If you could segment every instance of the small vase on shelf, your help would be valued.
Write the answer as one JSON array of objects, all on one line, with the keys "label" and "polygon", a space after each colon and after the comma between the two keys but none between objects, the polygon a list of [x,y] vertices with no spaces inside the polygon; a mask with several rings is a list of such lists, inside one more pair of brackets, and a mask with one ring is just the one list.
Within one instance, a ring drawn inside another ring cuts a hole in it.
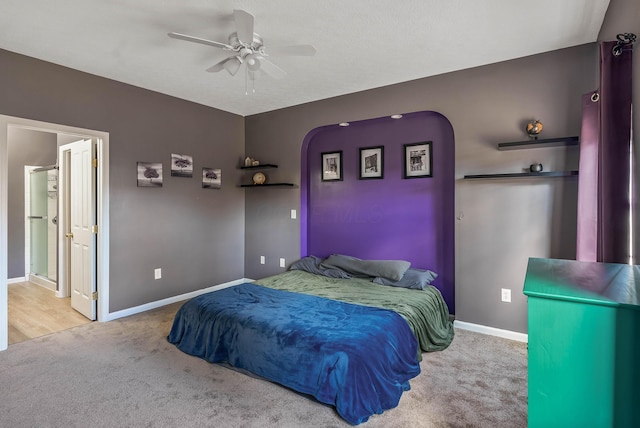
[{"label": "small vase on shelf", "polygon": [[531,164],[529,168],[530,172],[541,172],[543,171],[543,167],[541,163],[533,163],[535,164]]}]

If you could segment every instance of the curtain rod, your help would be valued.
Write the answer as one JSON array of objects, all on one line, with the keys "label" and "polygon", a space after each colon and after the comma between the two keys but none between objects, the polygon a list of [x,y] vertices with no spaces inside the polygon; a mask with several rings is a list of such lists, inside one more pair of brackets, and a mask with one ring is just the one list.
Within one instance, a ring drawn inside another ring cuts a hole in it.
[{"label": "curtain rod", "polygon": [[616,36],[617,40],[616,45],[612,48],[613,56],[617,56],[621,55],[624,50],[628,47],[633,50],[633,45],[636,40],[636,35],[632,33],[621,33]]}]

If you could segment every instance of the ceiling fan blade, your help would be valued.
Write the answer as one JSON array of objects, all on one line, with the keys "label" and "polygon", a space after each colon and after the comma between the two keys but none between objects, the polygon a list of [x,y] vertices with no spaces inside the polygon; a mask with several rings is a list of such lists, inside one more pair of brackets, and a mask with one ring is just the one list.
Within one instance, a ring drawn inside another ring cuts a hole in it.
[{"label": "ceiling fan blade", "polygon": [[314,46],[310,45],[290,45],[292,46],[273,47],[268,48],[269,54],[279,55],[298,56],[313,56],[316,54],[316,50]]},{"label": "ceiling fan blade", "polygon": [[233,77],[237,73],[241,66],[242,62],[240,58],[236,56],[232,57],[231,57],[224,61],[223,68],[226,69]]},{"label": "ceiling fan blade", "polygon": [[283,70],[271,62],[264,58],[260,58],[260,69],[268,75],[276,79],[279,79],[285,77],[287,73]]},{"label": "ceiling fan blade", "polygon": [[237,32],[238,38],[242,43],[249,45],[253,42],[254,28],[254,16],[245,11],[236,9],[234,12],[234,19],[236,23]]},{"label": "ceiling fan blade", "polygon": [[207,72],[218,72],[224,69],[224,66],[227,61],[231,58],[234,56],[232,56],[224,59],[212,66],[206,69]]},{"label": "ceiling fan blade", "polygon": [[216,47],[228,50],[234,50],[234,48],[227,44],[213,41],[183,34],[173,32],[169,32],[168,36],[175,39],[183,40],[197,43]]}]

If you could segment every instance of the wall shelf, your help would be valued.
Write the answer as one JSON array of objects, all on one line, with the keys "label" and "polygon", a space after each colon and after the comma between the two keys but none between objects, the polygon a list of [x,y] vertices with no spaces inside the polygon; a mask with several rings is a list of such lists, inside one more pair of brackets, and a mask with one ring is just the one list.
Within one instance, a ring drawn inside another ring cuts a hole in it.
[{"label": "wall shelf", "polygon": [[546,139],[535,139],[523,141],[500,143],[497,146],[498,150],[504,151],[505,150],[532,149],[531,148],[560,147],[576,146],[579,145],[579,136],[571,136],[569,137],[562,137]]},{"label": "wall shelf", "polygon": [[[570,136],[568,137],[563,137],[544,139],[533,139],[521,141],[498,143],[497,149],[501,151],[552,147],[567,147],[579,145],[579,136]],[[578,177],[578,171],[562,171],[540,172],[528,172],[512,173],[485,174],[465,175],[463,179],[499,179],[522,178],[560,177]]]},{"label": "wall shelf", "polygon": [[242,166],[241,165],[240,169],[261,169],[278,168],[278,165],[272,164],[259,164],[261,165]]},{"label": "wall shelf", "polygon": [[464,179],[494,179],[517,178],[526,178],[559,177],[578,177],[578,171],[553,171],[551,172],[534,172],[512,173],[490,174],[466,175],[465,174]]},{"label": "wall shelf", "polygon": [[239,186],[242,187],[286,187],[293,188],[297,187],[295,184],[291,183],[265,183],[263,184],[243,184]]},{"label": "wall shelf", "polygon": [[[250,188],[263,187],[278,187],[293,188],[298,187],[293,183],[280,182],[268,183],[266,182],[262,184],[256,184],[252,183],[248,184],[242,184],[238,187]],[[241,166],[240,165],[240,169],[245,170],[254,170],[267,169],[278,168],[278,165],[272,164],[259,164],[261,165]]]}]

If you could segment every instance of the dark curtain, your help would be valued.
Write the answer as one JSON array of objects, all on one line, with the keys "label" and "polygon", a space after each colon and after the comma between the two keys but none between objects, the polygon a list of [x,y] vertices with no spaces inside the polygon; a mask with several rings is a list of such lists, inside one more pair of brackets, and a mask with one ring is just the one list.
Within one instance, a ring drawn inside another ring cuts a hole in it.
[{"label": "dark curtain", "polygon": [[632,90],[632,43],[606,42],[600,44],[600,74],[599,91],[583,95],[583,111],[580,152],[578,199],[577,260],[598,262],[621,263],[629,263],[630,223],[632,202],[629,197],[630,183],[631,138],[632,116],[631,108]]}]

